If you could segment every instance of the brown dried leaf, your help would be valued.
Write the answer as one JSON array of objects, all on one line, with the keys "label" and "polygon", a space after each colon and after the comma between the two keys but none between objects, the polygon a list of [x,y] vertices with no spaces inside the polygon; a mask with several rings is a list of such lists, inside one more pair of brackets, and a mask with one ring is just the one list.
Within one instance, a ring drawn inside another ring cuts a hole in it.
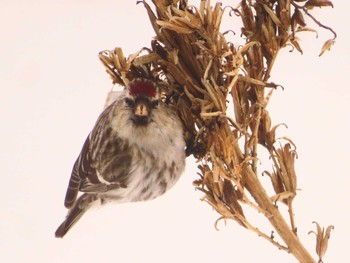
[{"label": "brown dried leaf", "polygon": [[286,124],[282,123],[277,125],[276,125],[272,127],[272,129],[268,132],[266,141],[267,145],[270,145],[268,146],[272,147],[276,140],[276,131],[279,126],[283,126],[287,128],[288,128]]},{"label": "brown dried leaf", "polygon": [[290,9],[291,9],[288,3],[286,2],[282,3],[284,2],[281,1],[278,6],[279,10],[280,9],[278,13],[279,13],[279,16],[284,29],[285,30],[287,31],[289,27],[291,22]]},{"label": "brown dried leaf", "polygon": [[266,85],[268,84],[263,81],[258,79],[254,79],[250,77],[246,76],[244,76],[240,75],[239,77],[238,75],[238,80],[241,81],[252,84],[265,87],[266,86],[268,86]]},{"label": "brown dried leaf", "polygon": [[296,32],[314,32],[316,34],[316,38],[318,38],[318,34],[317,30],[313,29],[314,28],[305,27],[301,27],[299,26],[296,30]]},{"label": "brown dried leaf", "polygon": [[106,72],[109,74],[112,79],[113,83],[114,84],[118,83],[119,84],[124,84],[124,83],[120,75],[120,73],[117,69],[116,71],[116,67],[112,58],[111,51],[103,51],[99,53],[99,58],[105,67],[106,68]]},{"label": "brown dried leaf", "polygon": [[208,25],[212,24],[213,18],[213,11],[210,5],[210,0],[208,1],[203,1],[201,2],[206,2],[206,4],[205,9],[206,11],[205,15],[206,14],[204,18],[205,18],[205,24]]},{"label": "brown dried leaf", "polygon": [[293,39],[295,40],[291,40],[292,45],[302,54],[303,54],[303,52],[297,40]]},{"label": "brown dried leaf", "polygon": [[267,145],[267,142],[268,134],[271,128],[271,119],[267,110],[263,109],[261,115],[260,122],[258,130],[258,140],[261,145]]},{"label": "brown dried leaf", "polygon": [[146,10],[148,14],[150,21],[154,31],[157,35],[158,37],[160,32],[159,27],[157,23],[157,18],[148,4],[144,1],[137,1],[136,4],[143,3],[145,8],[146,8]]},{"label": "brown dried leaf", "polygon": [[333,225],[327,227],[326,232],[324,235],[324,236],[321,249],[320,253],[320,257],[323,257],[324,256],[326,252],[328,247],[328,243],[330,236],[331,231],[335,228],[334,227]]},{"label": "brown dried leaf", "polygon": [[215,31],[219,31],[222,18],[223,14],[223,11],[221,7],[222,4],[218,2],[215,5],[213,12],[213,23],[214,29]]},{"label": "brown dried leaf", "polygon": [[317,229],[317,233],[314,231],[309,231],[309,235],[310,234],[312,233],[316,235],[316,252],[319,257],[319,262],[322,262],[322,259],[326,252],[328,247],[328,241],[330,237],[330,232],[335,228],[332,225],[327,227],[326,234],[323,227],[322,229],[321,226],[316,222],[312,222],[316,224]]},{"label": "brown dried leaf", "polygon": [[241,197],[241,194],[236,190],[234,188],[231,181],[227,180],[224,180],[223,187],[223,191],[224,199],[227,204],[232,210],[235,214],[238,214],[244,218],[245,218],[243,210],[241,206],[238,201]]},{"label": "brown dried leaf", "polygon": [[275,170],[271,173],[267,171],[264,171],[263,174],[265,174],[269,176],[274,190],[276,194],[279,194],[284,192],[285,190],[283,183],[281,179],[278,175]]},{"label": "brown dried leaf", "polygon": [[263,6],[265,10],[269,15],[275,24],[280,27],[282,26],[282,24],[280,20],[273,10],[269,8],[266,4],[263,4]]},{"label": "brown dried leaf", "polygon": [[244,117],[246,109],[248,106],[249,105],[247,100],[245,96],[243,95],[241,95],[241,90],[245,88],[242,86],[247,85],[241,82],[236,82],[232,88],[231,91],[231,96],[232,94],[235,115],[236,121],[240,124],[242,124],[244,121]]},{"label": "brown dried leaf", "polygon": [[283,139],[287,141],[292,145],[293,145],[294,149],[294,151],[297,149],[296,144],[291,140],[293,139],[288,138],[290,137],[284,136],[277,139]]},{"label": "brown dried leaf", "polygon": [[158,54],[154,53],[151,53],[146,55],[140,56],[136,58],[135,59],[133,63],[136,67],[141,66],[141,65],[150,63],[157,60],[159,58]]},{"label": "brown dried leaf", "polygon": [[270,196],[270,200],[274,203],[281,202],[286,200],[290,198],[294,198],[296,194],[292,192],[286,191],[284,192],[282,192],[275,195],[271,197]]},{"label": "brown dried leaf", "polygon": [[[251,9],[248,5],[245,0],[243,0],[242,2],[241,0],[242,12],[242,21],[244,26],[244,30],[246,33],[255,31],[255,25],[253,13]],[[248,37],[250,36],[246,34]]]},{"label": "brown dried leaf", "polygon": [[178,33],[188,34],[193,32],[195,30],[188,27],[184,27],[183,25],[179,25],[172,22],[169,22],[158,20],[157,23],[161,28],[165,28],[171,30],[172,30]]},{"label": "brown dried leaf", "polygon": [[299,9],[295,9],[294,13],[292,17],[292,20],[297,21],[295,22],[303,27],[307,26],[306,25],[303,14],[301,12]]},{"label": "brown dried leaf", "polygon": [[114,48],[116,49],[112,52],[112,56],[116,63],[119,67],[120,69],[124,70],[128,70],[126,61],[125,57],[121,48]]},{"label": "brown dried leaf", "polygon": [[291,150],[291,147],[289,143],[286,143],[283,148],[283,150],[281,149],[277,150],[279,153],[279,159],[280,165],[282,169],[282,175],[284,183],[286,190],[291,192],[296,193],[297,183],[297,179],[294,165],[296,156],[296,152],[293,150]]},{"label": "brown dried leaf", "polygon": [[202,30],[203,28],[203,24],[200,18],[200,17],[194,15],[187,11],[180,10],[174,7],[172,10],[174,14],[173,16],[169,14],[170,18],[169,21],[174,24],[178,25],[178,26],[193,30]]},{"label": "brown dried leaf", "polygon": [[330,50],[331,46],[335,43],[335,39],[330,39],[328,40],[324,43],[322,47],[321,52],[319,55],[320,56],[324,54],[325,52]]},{"label": "brown dried leaf", "polygon": [[327,0],[310,0],[306,2],[304,6],[309,9],[313,9],[311,8],[316,7],[331,6],[332,8],[334,7],[332,2]]}]

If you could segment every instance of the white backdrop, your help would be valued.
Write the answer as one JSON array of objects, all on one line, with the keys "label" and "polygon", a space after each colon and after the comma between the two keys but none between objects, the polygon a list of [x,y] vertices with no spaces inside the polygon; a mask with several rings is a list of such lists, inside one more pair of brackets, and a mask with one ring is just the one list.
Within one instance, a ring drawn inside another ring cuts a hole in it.
[{"label": "white backdrop", "polygon": [[[296,262],[293,256],[278,250],[267,242],[242,228],[233,222],[219,223],[220,231],[216,231],[213,225],[218,216],[206,203],[200,201],[202,194],[193,188],[192,181],[197,179],[196,165],[192,159],[188,159],[186,172],[179,182],[169,193],[152,202],[106,206],[87,213],[63,240],[54,238],[54,232],[67,213],[62,203],[72,166],[86,137],[102,109],[107,92],[112,88],[111,82],[97,56],[99,51],[120,46],[129,54],[150,43],[153,33],[143,6],[136,6],[134,1],[99,1],[89,0],[79,1],[22,0],[6,1],[0,2],[0,111],[1,123],[0,136],[1,192],[3,200],[0,212],[0,262],[224,262]],[[349,258],[346,244],[349,233],[350,214],[349,209],[349,146],[350,94],[347,80],[349,68],[349,33],[346,1],[335,1],[335,8],[318,11],[318,17],[336,30],[339,36],[331,52],[319,58],[318,53],[323,43],[331,34],[320,34],[318,40],[312,35],[303,34],[304,55],[284,51],[275,65],[271,80],[284,86],[286,91],[277,90],[273,96],[269,107],[273,123],[285,122],[290,129],[280,128],[281,135],[292,137],[298,146],[297,171],[299,192],[294,204],[299,235],[309,250],[314,253],[315,238],[306,234],[315,227],[311,222],[315,220],[324,225],[335,224],[325,262],[344,262]],[[225,28],[233,28],[226,23]]]}]

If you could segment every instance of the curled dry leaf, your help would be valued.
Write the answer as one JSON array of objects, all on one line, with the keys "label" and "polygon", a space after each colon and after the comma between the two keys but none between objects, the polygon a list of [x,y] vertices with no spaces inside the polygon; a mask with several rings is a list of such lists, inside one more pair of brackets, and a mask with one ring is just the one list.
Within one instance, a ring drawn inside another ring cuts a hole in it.
[{"label": "curled dry leaf", "polygon": [[331,231],[334,229],[334,226],[328,226],[326,230],[320,226],[317,222],[312,222],[315,223],[317,228],[317,232],[313,231],[310,231],[309,234],[313,233],[314,234],[316,235],[316,252],[319,257],[319,263],[323,262],[322,261],[322,259],[326,252],[328,247],[328,239],[329,241]]},{"label": "curled dry leaf", "polygon": [[278,127],[283,126],[287,128],[288,128],[286,124],[282,123],[277,125],[276,125],[271,128],[271,129],[267,134],[266,143],[268,147],[272,148],[274,143],[276,142],[276,131]]},{"label": "curled dry leaf", "polygon": [[311,28],[305,27],[298,27],[296,31],[297,32],[314,32],[316,36],[316,38],[318,38],[318,34],[317,30]]}]

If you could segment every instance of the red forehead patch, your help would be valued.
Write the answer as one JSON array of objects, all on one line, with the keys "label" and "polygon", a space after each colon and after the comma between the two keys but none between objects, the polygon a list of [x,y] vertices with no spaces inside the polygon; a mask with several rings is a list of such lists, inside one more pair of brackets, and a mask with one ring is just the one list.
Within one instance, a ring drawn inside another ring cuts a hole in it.
[{"label": "red forehead patch", "polygon": [[157,93],[157,89],[153,83],[149,81],[145,80],[136,80],[132,82],[131,82],[129,87],[129,91],[130,95],[134,96],[139,95],[144,95],[153,98],[155,97]]}]

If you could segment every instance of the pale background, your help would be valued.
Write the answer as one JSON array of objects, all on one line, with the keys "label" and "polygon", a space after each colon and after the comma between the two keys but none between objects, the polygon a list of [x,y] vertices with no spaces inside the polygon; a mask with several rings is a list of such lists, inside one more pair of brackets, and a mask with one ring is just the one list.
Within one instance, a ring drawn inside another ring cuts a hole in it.
[{"label": "pale background", "polygon": [[[111,205],[87,213],[63,240],[54,238],[54,231],[66,215],[63,200],[71,169],[85,139],[102,109],[107,92],[112,88],[111,82],[97,56],[99,51],[121,46],[128,55],[149,44],[153,34],[144,8],[133,1],[104,1],[88,0],[80,1],[0,0],[0,113],[1,119],[0,140],[1,188],[2,204],[0,212],[0,262],[228,262],[296,262],[293,256],[278,250],[267,242],[233,222],[219,223],[219,231],[214,230],[214,223],[218,216],[206,203],[200,201],[202,194],[194,189],[191,182],[197,178],[195,161],[188,159],[186,172],[177,185],[166,195],[151,202],[135,204]],[[275,65],[271,80],[284,86],[285,90],[275,92],[269,107],[273,123],[285,122],[289,128],[281,128],[280,135],[287,135],[297,143],[299,156],[297,166],[299,192],[295,202],[295,210],[299,236],[314,255],[315,237],[306,233],[316,227],[311,222],[315,220],[324,226],[335,224],[325,262],[345,262],[349,260],[348,246],[350,214],[349,209],[349,144],[350,94],[348,86],[349,68],[348,4],[344,1],[334,1],[336,7],[318,11],[318,18],[334,28],[339,36],[331,52],[319,58],[318,53],[324,41],[330,38],[331,34],[320,34],[317,40],[312,33],[302,35],[304,54],[284,52]],[[234,27],[225,24],[226,29]]]}]

